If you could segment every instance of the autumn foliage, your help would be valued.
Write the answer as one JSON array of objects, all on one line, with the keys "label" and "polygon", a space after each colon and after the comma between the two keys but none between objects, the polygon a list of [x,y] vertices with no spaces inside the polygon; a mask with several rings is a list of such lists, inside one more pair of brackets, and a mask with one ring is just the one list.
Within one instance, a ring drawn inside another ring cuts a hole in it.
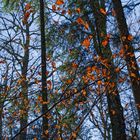
[{"label": "autumn foliage", "polygon": [[139,22],[134,11],[138,9],[139,3],[133,2],[133,4],[127,0],[123,7],[120,0],[104,1],[99,0],[95,1],[70,0],[36,1],[17,1],[2,1],[2,8],[0,12],[0,104],[0,139],[7,140],[9,139],[14,140],[18,139],[23,140],[31,139],[36,140],[70,140],[79,139],[88,140],[93,139],[116,140],[139,139],[140,98],[139,93],[140,88],[139,65],[140,61],[139,48]]}]

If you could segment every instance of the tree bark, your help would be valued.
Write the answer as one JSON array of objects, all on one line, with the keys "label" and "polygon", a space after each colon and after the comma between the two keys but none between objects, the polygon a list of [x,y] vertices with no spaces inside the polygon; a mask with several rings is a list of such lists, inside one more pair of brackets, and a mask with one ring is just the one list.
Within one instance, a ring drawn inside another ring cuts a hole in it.
[{"label": "tree bark", "polygon": [[[44,0],[40,0],[40,21],[41,37],[41,59],[42,75],[42,98],[43,102],[47,102],[48,101],[47,88],[47,84],[46,69],[46,47],[45,40],[46,42],[45,37],[45,27],[44,8],[45,2]],[[49,139],[48,128],[48,120],[46,115],[44,115],[43,118],[42,125],[42,129],[43,133],[42,140],[46,140]],[[47,109],[48,111],[48,105],[46,104],[42,104],[42,113],[43,115],[46,111]]]},{"label": "tree bark", "polygon": [[[3,106],[1,102],[0,105],[0,140],[2,140],[2,111],[3,113],[2,109],[3,111]],[[1,101],[1,100],[0,99],[0,101]]]},{"label": "tree bark", "polygon": [[[105,1],[100,1],[100,5],[98,0],[94,0],[96,1],[92,2],[92,8],[95,19],[96,33],[97,38],[98,42],[98,47],[101,48],[97,50],[98,54],[102,59],[107,60],[108,68],[107,68],[103,66],[103,68],[106,68],[107,70],[108,75],[110,78],[111,79],[107,79],[107,77],[105,82],[109,83],[107,89],[107,98],[109,113],[111,122],[112,130],[112,140],[126,140],[125,125],[124,117],[123,114],[123,110],[120,99],[119,93],[117,87],[117,75],[115,72],[115,67],[113,63],[112,57],[112,53],[109,44],[105,47],[102,45],[102,41],[104,40],[107,35],[106,30],[106,15],[101,14],[100,9],[100,7],[104,9],[105,9]],[[112,86],[113,84],[114,86],[114,87]],[[97,48],[96,46],[95,48]],[[93,28],[93,25],[92,26]],[[104,35],[101,35],[102,34]]]},{"label": "tree bark", "polygon": [[137,107],[139,118],[140,120],[140,77],[139,70],[136,60],[134,52],[134,49],[131,42],[131,39],[127,38],[130,36],[124,13],[122,5],[121,0],[112,0],[117,21],[119,30],[120,32],[120,36],[122,41],[123,47],[125,53],[124,56],[127,66],[131,82],[133,94],[134,95],[135,101]]},{"label": "tree bark", "polygon": [[[21,100],[21,104],[20,108],[21,112],[20,117],[20,129],[24,128],[28,123],[28,89],[27,74],[28,69],[29,57],[29,51],[30,39],[29,30],[29,26],[27,23],[26,28],[26,43],[24,47],[25,47],[24,50],[24,54],[22,62],[23,62],[22,69],[22,74],[21,81],[22,79],[21,86],[21,97],[22,95]],[[27,129],[23,130],[25,131],[22,131],[19,137],[20,137],[20,140],[26,140],[27,136]]]}]

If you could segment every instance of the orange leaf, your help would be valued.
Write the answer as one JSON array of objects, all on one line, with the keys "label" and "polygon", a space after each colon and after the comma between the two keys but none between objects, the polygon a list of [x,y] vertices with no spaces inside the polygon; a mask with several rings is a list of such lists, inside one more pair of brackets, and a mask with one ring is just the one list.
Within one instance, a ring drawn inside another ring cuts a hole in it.
[{"label": "orange leaf", "polygon": [[56,6],[54,5],[52,5],[52,9],[55,13],[56,9]]},{"label": "orange leaf", "polygon": [[93,72],[94,71],[97,69],[96,66],[94,66],[91,68]]},{"label": "orange leaf", "polygon": [[30,3],[27,3],[25,6],[25,10],[29,10],[31,7]]},{"label": "orange leaf", "polygon": [[90,42],[89,38],[86,38],[82,43],[82,45],[86,47],[87,48],[89,48],[90,44]]},{"label": "orange leaf", "polygon": [[71,84],[72,82],[71,78],[70,80],[69,78],[67,81],[67,84]]},{"label": "orange leaf", "polygon": [[129,74],[133,77],[136,77],[136,74],[134,73]]},{"label": "orange leaf", "polygon": [[27,19],[29,18],[30,14],[30,12],[26,12],[24,16],[24,19],[28,20]]},{"label": "orange leaf", "polygon": [[100,11],[102,14],[106,15],[107,14],[105,10],[106,9],[101,8]]},{"label": "orange leaf", "polygon": [[72,63],[72,67],[75,68],[79,67],[78,66],[76,63]]},{"label": "orange leaf", "polygon": [[48,135],[49,131],[47,130],[46,129],[45,134]]},{"label": "orange leaf", "polygon": [[130,41],[134,40],[133,39],[133,36],[132,35],[128,35],[127,39]]},{"label": "orange leaf", "polygon": [[101,83],[103,82],[99,80],[97,83],[99,85],[103,84]]},{"label": "orange leaf", "polygon": [[42,101],[42,97],[40,96],[38,96],[38,101],[42,102],[40,101]]},{"label": "orange leaf", "polygon": [[80,18],[79,18],[75,21],[79,24],[83,24],[84,26],[84,21]]},{"label": "orange leaf", "polygon": [[102,46],[106,47],[108,43],[107,39],[106,41],[105,39],[102,43]]},{"label": "orange leaf", "polygon": [[82,78],[85,84],[86,82],[87,84],[88,80],[86,76],[82,76]]},{"label": "orange leaf", "polygon": [[92,70],[92,69],[89,65],[86,69],[87,72],[91,72]]},{"label": "orange leaf", "polygon": [[89,35],[89,37],[91,40],[93,36],[91,35]]},{"label": "orange leaf", "polygon": [[76,133],[72,132],[72,135],[75,139],[77,137]]},{"label": "orange leaf", "polygon": [[94,81],[95,79],[94,75],[93,75],[89,78]]},{"label": "orange leaf", "polygon": [[57,5],[61,5],[65,3],[64,2],[63,0],[57,0],[56,3]]},{"label": "orange leaf", "polygon": [[89,27],[89,26],[87,22],[84,24],[85,29],[87,29],[88,31]]},{"label": "orange leaf", "polygon": [[120,70],[120,68],[118,67],[114,70],[117,72],[121,71]]},{"label": "orange leaf", "polygon": [[81,11],[80,8],[77,8],[76,11],[78,13],[82,12]]}]

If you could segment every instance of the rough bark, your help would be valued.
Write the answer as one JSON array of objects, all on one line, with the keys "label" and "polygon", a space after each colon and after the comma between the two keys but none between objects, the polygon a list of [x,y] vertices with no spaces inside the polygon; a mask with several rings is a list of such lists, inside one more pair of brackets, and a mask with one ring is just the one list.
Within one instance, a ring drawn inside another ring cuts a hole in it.
[{"label": "rough bark", "polygon": [[134,53],[134,49],[131,42],[131,39],[127,38],[130,36],[128,28],[126,21],[126,20],[123,9],[122,4],[120,0],[112,0],[117,21],[119,30],[120,32],[120,36],[122,41],[123,47],[125,53],[125,57],[124,57],[126,62],[130,78],[132,87],[133,94],[135,99],[135,102],[137,107],[139,118],[140,120],[140,77],[139,70]]},{"label": "rough bark", "polygon": [[[41,36],[41,59],[42,75],[42,98],[43,102],[47,102],[48,100],[47,89],[46,68],[46,52],[45,37],[45,28],[44,7],[45,2],[44,0],[40,0],[40,20]],[[49,139],[48,130],[48,121],[47,116],[44,115],[43,118],[42,125],[42,129],[43,133],[42,140],[46,140]],[[47,104],[43,104],[42,107],[42,114],[44,114],[48,108]]]}]

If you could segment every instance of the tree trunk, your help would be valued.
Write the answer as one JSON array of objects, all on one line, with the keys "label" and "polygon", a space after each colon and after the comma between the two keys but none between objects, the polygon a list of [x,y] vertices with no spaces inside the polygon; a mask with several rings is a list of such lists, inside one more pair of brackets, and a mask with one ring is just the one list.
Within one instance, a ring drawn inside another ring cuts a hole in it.
[{"label": "tree trunk", "polygon": [[[3,106],[0,102],[0,140],[2,140],[2,114]],[[1,101],[1,100],[0,99],[0,101]]]},{"label": "tree trunk", "polygon": [[[22,78],[21,87],[21,97],[22,95],[21,100],[21,104],[20,108],[21,112],[20,117],[20,129],[24,128],[28,123],[28,89],[27,74],[28,69],[29,57],[29,51],[30,39],[29,30],[29,26],[27,23],[26,28],[26,43],[24,47],[25,47],[24,50],[23,62],[22,69],[22,75],[21,80]],[[23,130],[25,131],[22,131],[19,137],[20,137],[20,140],[26,140],[27,133],[27,129]]]},{"label": "tree trunk", "polygon": [[[45,22],[44,15],[45,17],[44,12],[44,6],[45,2],[44,0],[40,0],[40,20],[41,36],[41,59],[42,75],[42,98],[43,102],[47,102],[48,101],[47,88],[47,84],[46,69],[46,52],[45,37]],[[48,120],[46,115],[44,115],[43,118],[42,125],[42,129],[43,133],[42,140],[46,140],[49,139],[48,128]],[[42,114],[44,114],[48,109],[48,105],[46,104],[42,104]]]},{"label": "tree trunk", "polygon": [[137,107],[139,118],[140,120],[140,79],[139,70],[134,53],[134,51],[133,47],[131,43],[131,39],[129,39],[130,34],[129,33],[127,25],[126,20],[123,9],[122,4],[120,0],[112,0],[117,21],[119,30],[120,30],[120,35],[122,40],[123,48],[125,52],[125,61],[126,61],[129,74],[131,80],[133,95],[134,93],[135,102]]},{"label": "tree trunk", "polygon": [[[110,79],[107,79],[107,77],[105,82],[109,83],[107,89],[107,99],[109,112],[112,128],[112,140],[126,140],[125,125],[124,117],[123,114],[123,110],[120,99],[119,93],[117,87],[117,75],[115,72],[115,67],[111,58],[112,54],[109,44],[105,47],[102,45],[102,41],[104,40],[107,35],[106,30],[106,16],[100,13],[100,7],[105,9],[105,1],[101,0],[100,5],[98,0],[95,0],[92,4],[93,13],[95,18],[96,34],[97,35],[98,45],[100,49],[97,50],[98,54],[102,59],[107,60],[107,63],[108,67],[103,66],[103,68],[106,68],[107,70],[108,77],[110,77]],[[93,25],[92,26],[93,28]],[[113,85],[115,86],[112,86]]]}]

